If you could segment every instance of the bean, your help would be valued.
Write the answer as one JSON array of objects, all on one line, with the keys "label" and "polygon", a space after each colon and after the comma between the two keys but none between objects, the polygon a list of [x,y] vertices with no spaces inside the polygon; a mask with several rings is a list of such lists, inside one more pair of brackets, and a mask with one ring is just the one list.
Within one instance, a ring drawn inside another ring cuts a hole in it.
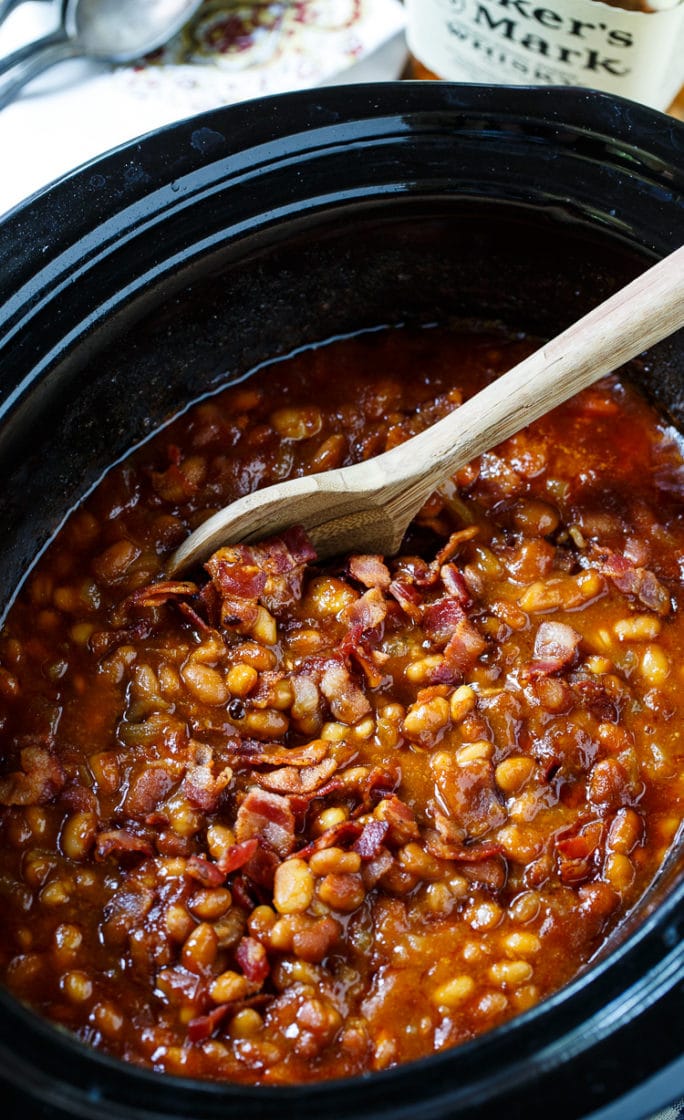
[{"label": "bean", "polygon": [[357,852],[347,851],[334,846],[314,853],[309,860],[309,866],[314,875],[323,876],[332,873],[354,873],[359,871],[361,864],[361,857]]},{"label": "bean", "polygon": [[329,829],[341,823],[349,817],[349,810],[342,806],[333,806],[323,810],[315,818],[313,829],[314,835],[321,835]]},{"label": "bean", "polygon": [[92,1010],[91,1017],[98,1029],[105,1037],[113,1039],[120,1035],[123,1029],[125,1021],[124,1017],[117,1007],[110,1002],[103,1001],[95,1005]]},{"label": "bean", "polygon": [[93,569],[98,579],[105,584],[113,584],[121,580],[131,566],[140,555],[140,549],[129,540],[121,539],[111,545],[96,557],[93,563]]},{"label": "bean", "polygon": [[522,960],[502,960],[491,965],[489,969],[489,975],[492,981],[501,986],[514,987],[525,982],[533,976],[533,969],[529,962]]},{"label": "bean", "polygon": [[506,950],[515,956],[516,954],[523,957],[536,954],[541,948],[541,943],[537,935],[529,931],[513,931],[504,936],[502,942]]},{"label": "bean", "polygon": [[438,1006],[451,1009],[457,1007],[468,999],[475,990],[475,980],[466,973],[462,973],[461,976],[453,977],[442,984],[432,992],[432,1003]]},{"label": "bean", "polygon": [[359,596],[345,581],[332,577],[318,577],[312,581],[309,587],[306,601],[308,609],[317,617],[321,619],[336,617],[353,604]]},{"label": "bean", "polygon": [[335,943],[339,940],[341,933],[341,925],[329,915],[319,919],[311,925],[294,933],[292,939],[292,949],[298,958],[310,963],[320,963],[328,954]]},{"label": "bean", "polygon": [[214,823],[208,826],[206,834],[208,850],[213,859],[220,860],[236,842],[235,834],[231,829],[224,825]]},{"label": "bean", "polygon": [[358,908],[362,903],[365,897],[365,889],[362,881],[358,876],[350,874],[334,874],[330,873],[322,881],[318,889],[318,898],[331,908],[345,912],[350,912]]},{"label": "bean", "polygon": [[53,954],[59,967],[63,967],[72,962],[79,952],[83,943],[83,933],[79,926],[68,923],[61,923],[56,927],[53,937],[54,946]]},{"label": "bean", "polygon": [[455,723],[459,723],[476,708],[476,696],[474,691],[469,685],[462,685],[453,692],[450,699],[450,714],[451,720]]},{"label": "bean", "polygon": [[405,670],[405,677],[412,683],[423,683],[429,681],[432,677],[433,673],[442,665],[444,659],[440,653],[423,657],[410,663]]},{"label": "bean", "polygon": [[201,703],[213,706],[218,706],[226,704],[229,698],[228,687],[221,674],[217,669],[190,659],[181,669],[181,676],[186,686],[193,696]]},{"label": "bean", "polygon": [[330,436],[322,442],[310,461],[310,472],[315,473],[330,470],[342,465],[346,449],[347,440],[343,434],[339,433]]},{"label": "bean", "polygon": [[314,406],[302,406],[297,408],[292,407],[275,410],[270,416],[270,422],[283,440],[299,441],[307,439],[319,433],[322,427],[323,420],[321,410]]},{"label": "bean", "polygon": [[282,914],[291,914],[305,911],[311,903],[314,893],[314,877],[309,867],[302,859],[292,858],[281,863],[276,870],[274,882],[273,897],[274,907]]},{"label": "bean", "polygon": [[496,927],[502,919],[503,915],[502,909],[495,901],[484,901],[470,908],[465,914],[466,919],[474,929],[483,930],[490,930]]},{"label": "bean", "polygon": [[638,814],[631,808],[622,808],[617,812],[610,826],[607,842],[607,847],[612,851],[628,855],[638,843],[641,837],[643,829],[642,821]]},{"label": "bean", "polygon": [[540,994],[538,988],[533,984],[524,984],[513,991],[510,995],[510,999],[517,1012],[522,1012],[534,1006],[539,1002]]},{"label": "bean", "polygon": [[500,763],[495,770],[495,779],[500,789],[508,796],[519,792],[530,777],[534,769],[534,761],[526,756],[511,756]]},{"label": "bean", "polygon": [[68,858],[76,861],[85,859],[94,843],[98,825],[98,820],[95,813],[82,811],[71,815],[64,824],[60,838],[61,849]]},{"label": "bean", "polygon": [[459,766],[466,766],[473,761],[482,760],[486,760],[492,757],[494,749],[493,744],[485,740],[477,740],[460,748],[455,755]]},{"label": "bean", "polygon": [[92,982],[86,973],[80,970],[73,970],[64,974],[61,981],[61,987],[68,1000],[72,1003],[77,1004],[87,1002],[91,998],[93,991],[93,986]]},{"label": "bean", "polygon": [[196,973],[201,972],[210,967],[216,960],[218,949],[217,936],[213,927],[206,923],[201,923],[190,933],[183,946],[181,956],[181,964],[190,971]]},{"label": "bean", "polygon": [[233,696],[245,697],[253,690],[257,683],[258,679],[258,672],[254,667],[244,662],[239,662],[231,667],[226,678],[226,682],[230,692]]},{"label": "bean", "polygon": [[277,627],[275,617],[264,607],[260,605],[257,609],[256,619],[250,628],[250,631],[255,640],[265,646],[274,646],[277,640]]},{"label": "bean", "polygon": [[604,864],[603,872],[605,880],[617,891],[622,894],[633,884],[635,876],[635,870],[632,862],[628,855],[618,852],[613,852],[608,854]]},{"label": "bean", "polygon": [[545,537],[551,535],[558,527],[560,523],[560,517],[557,510],[545,502],[535,499],[519,499],[513,510],[513,519],[515,527],[521,532],[529,536]]},{"label": "bean", "polygon": [[242,1008],[232,1019],[230,1023],[230,1031],[231,1037],[245,1039],[253,1038],[263,1030],[264,1023],[262,1018],[258,1011],[253,1008]]},{"label": "bean", "polygon": [[670,673],[670,665],[664,649],[660,645],[652,644],[647,646],[642,656],[640,666],[642,675],[651,686],[656,688],[663,684]]},{"label": "bean", "polygon": [[289,727],[289,718],[283,713],[271,708],[267,709],[251,711],[246,714],[243,725],[250,734],[259,739],[269,740],[278,739],[285,735]]},{"label": "bean", "polygon": [[175,902],[170,904],[164,913],[164,926],[169,936],[175,941],[182,944],[190,935],[195,926],[194,921],[184,905],[179,902]]},{"label": "bean", "polygon": [[651,640],[659,636],[662,628],[661,620],[655,615],[647,615],[643,614],[630,616],[615,623],[613,629],[620,641],[638,641]]},{"label": "bean", "polygon": [[199,890],[188,903],[188,907],[194,915],[202,920],[211,922],[224,915],[232,903],[231,892],[224,888]]},{"label": "bean", "polygon": [[55,907],[63,905],[70,900],[70,892],[68,880],[58,879],[53,879],[44,886],[40,893],[40,901],[44,906]]},{"label": "bean", "polygon": [[244,998],[250,992],[250,982],[246,977],[231,970],[227,970],[217,977],[210,986],[209,993],[212,1000],[219,1004],[234,1002]]},{"label": "bean", "polygon": [[444,698],[439,696],[427,701],[415,703],[409,707],[403,725],[403,731],[410,739],[426,740],[440,731],[448,724],[450,716],[449,702]]}]

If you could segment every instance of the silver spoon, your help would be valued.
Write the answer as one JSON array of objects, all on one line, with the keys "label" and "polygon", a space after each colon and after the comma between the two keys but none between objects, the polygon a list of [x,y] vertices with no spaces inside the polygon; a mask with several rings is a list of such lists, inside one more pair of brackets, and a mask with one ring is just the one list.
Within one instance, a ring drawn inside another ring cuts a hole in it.
[{"label": "silver spoon", "polygon": [[[21,4],[25,2],[25,0],[0,0],[0,25],[9,13]],[[51,2],[51,0],[43,0],[43,2]]]},{"label": "silver spoon", "polygon": [[184,26],[200,6],[203,0],[62,0],[60,24],[57,30],[16,50],[0,62],[0,109],[12,101],[22,87],[43,71],[63,61],[79,57],[86,57],[100,62],[121,63],[135,60],[163,45]]},{"label": "silver spoon", "polygon": [[300,477],[250,493],[219,511],[194,531],[172,556],[165,569],[170,576],[200,562],[222,545],[261,539],[296,524],[305,526],[320,559],[351,551],[393,555],[399,547],[407,526],[434,489],[476,456],[493,447],[584,388],[684,326],[684,247],[675,251],[429,429],[374,459],[320,474]]}]

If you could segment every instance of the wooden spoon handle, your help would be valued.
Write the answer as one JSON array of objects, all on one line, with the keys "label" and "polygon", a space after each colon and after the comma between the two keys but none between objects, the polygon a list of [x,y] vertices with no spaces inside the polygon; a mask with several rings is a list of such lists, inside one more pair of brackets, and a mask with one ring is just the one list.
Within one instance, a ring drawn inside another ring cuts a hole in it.
[{"label": "wooden spoon handle", "polygon": [[384,496],[398,520],[407,520],[417,511],[435,487],[477,455],[501,442],[590,384],[684,326],[684,245],[654,266],[429,429],[373,461],[381,469],[390,492]]}]

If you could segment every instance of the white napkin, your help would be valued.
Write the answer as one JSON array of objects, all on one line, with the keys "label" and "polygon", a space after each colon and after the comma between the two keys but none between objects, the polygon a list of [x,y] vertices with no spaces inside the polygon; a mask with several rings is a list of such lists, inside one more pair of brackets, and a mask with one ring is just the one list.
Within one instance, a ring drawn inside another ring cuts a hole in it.
[{"label": "white napkin", "polygon": [[[243,21],[243,29],[251,30],[250,11],[279,8],[245,0],[205,0],[194,22],[150,63],[114,68],[81,61],[64,63],[36,79],[16,100],[0,112],[0,150],[2,154],[0,182],[0,215],[45,184],[105,151],[163,125],[221,105],[286,90],[309,88],[324,84],[397,79],[406,59],[403,5],[397,0],[314,0],[282,5],[277,25],[240,38],[237,48],[219,53],[209,49],[224,28],[234,34],[236,13]],[[26,1],[13,11],[0,27],[0,56],[54,28],[59,20],[56,3]]]}]

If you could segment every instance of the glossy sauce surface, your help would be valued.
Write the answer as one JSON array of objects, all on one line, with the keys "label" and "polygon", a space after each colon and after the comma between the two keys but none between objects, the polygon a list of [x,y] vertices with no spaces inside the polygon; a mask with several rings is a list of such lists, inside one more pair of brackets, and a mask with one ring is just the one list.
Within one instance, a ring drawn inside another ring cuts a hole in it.
[{"label": "glossy sauce surface", "polygon": [[0,972],[10,991],[91,1044],[125,1059],[172,1073],[271,1084],[350,1075],[407,1061],[471,1038],[539,1002],[581,970],[652,879],[682,819],[682,594],[684,466],[679,439],[626,380],[607,379],[461,471],[420,513],[398,558],[356,556],[318,567],[299,531],[260,547],[219,550],[203,572],[173,584],[163,578],[164,558],[207,512],[260,485],[376,455],[433,422],[532,348],[524,339],[438,329],[378,332],[307,350],[190,409],[105,479],[69,521],[25,584],[0,637],[0,899]]}]

